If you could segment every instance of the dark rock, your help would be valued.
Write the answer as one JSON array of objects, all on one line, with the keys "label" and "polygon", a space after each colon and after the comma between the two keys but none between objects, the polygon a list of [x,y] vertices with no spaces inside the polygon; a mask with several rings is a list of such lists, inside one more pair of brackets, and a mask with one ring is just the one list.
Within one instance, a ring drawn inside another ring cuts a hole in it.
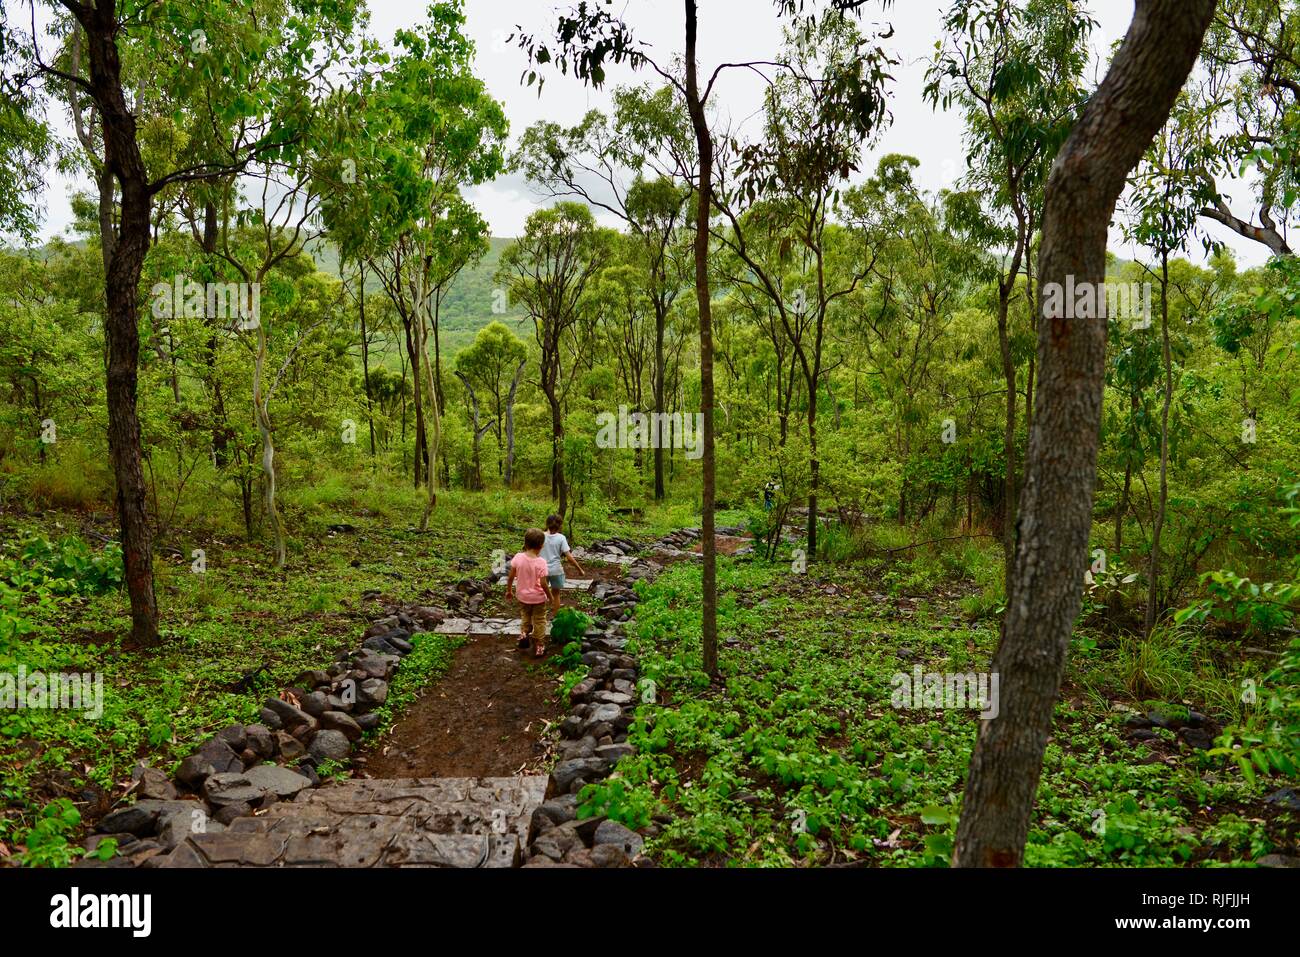
[{"label": "dark rock", "polygon": [[154,768],[138,764],[132,773],[132,779],[138,782],[136,793],[140,798],[159,800],[174,800],[177,796],[176,788],[162,771]]},{"label": "dark rock", "polygon": [[356,722],[361,729],[365,732],[369,732],[378,728],[381,722],[381,717],[377,714],[372,713],[356,717]]},{"label": "dark rock", "polygon": [[296,727],[312,722],[311,716],[299,708],[277,698],[267,699],[264,707],[279,717],[283,727],[291,731]]},{"label": "dark rock", "polygon": [[262,725],[273,731],[277,731],[283,729],[283,723],[278,713],[264,706],[259,713],[259,717]]},{"label": "dark rock", "polygon": [[330,684],[331,678],[330,674],[326,671],[315,669],[302,672],[295,678],[293,683],[309,689],[314,689],[322,685]]},{"label": "dark rock", "polygon": [[364,733],[359,723],[346,713],[335,711],[326,711],[320,717],[322,729],[342,732],[349,740],[354,742],[360,739]]},{"label": "dark rock", "polygon": [[611,867],[626,867],[630,865],[629,855],[618,845],[611,843],[597,844],[590,850],[590,858],[594,866],[602,868]]},{"label": "dark rock", "polygon": [[1268,796],[1264,799],[1265,803],[1275,805],[1291,811],[1300,811],[1300,795],[1292,788],[1282,788]]},{"label": "dark rock", "polygon": [[597,744],[597,739],[588,736],[575,741],[563,741],[559,744],[557,749],[562,760],[570,760],[576,758],[586,758],[595,756]]},{"label": "dark rock", "polygon": [[206,777],[216,772],[214,765],[200,754],[194,754],[187,757],[180,762],[176,774],[176,779],[189,788],[198,788]]},{"label": "dark rock", "polygon": [[1157,710],[1153,710],[1146,713],[1146,716],[1153,726],[1169,729],[1181,724],[1178,720]]},{"label": "dark rock", "polygon": [[247,749],[253,752],[258,758],[263,760],[271,758],[275,752],[275,741],[270,730],[265,725],[253,724],[245,727]]},{"label": "dark rock", "polygon": [[322,692],[318,691],[314,691],[302,699],[301,704],[301,709],[306,713],[314,717],[319,718],[328,708],[326,695]]},{"label": "dark rock", "polygon": [[643,847],[644,839],[638,834],[620,823],[610,820],[604,820],[596,829],[592,840],[593,846],[605,844],[618,847],[631,858],[638,855]]},{"label": "dark rock", "polygon": [[560,722],[559,729],[562,736],[566,738],[578,738],[581,734],[584,722],[582,717],[572,714],[567,716]]},{"label": "dark rock", "polygon": [[1154,731],[1146,729],[1139,729],[1132,732],[1130,737],[1137,741],[1144,741],[1159,740],[1160,736]]},{"label": "dark rock", "polygon": [[275,736],[279,755],[283,761],[292,761],[301,757],[306,753],[306,749],[302,742],[296,738],[284,732],[277,732]]},{"label": "dark rock", "polygon": [[335,730],[321,730],[312,739],[308,749],[311,755],[321,761],[328,760],[341,761],[346,759],[351,753],[351,745],[348,739],[342,732]]},{"label": "dark rock", "polygon": [[252,814],[252,808],[248,803],[238,802],[220,807],[212,816],[215,821],[223,825],[228,826],[235,820]]},{"label": "dark rock", "polygon": [[1152,721],[1145,716],[1137,714],[1131,714],[1124,720],[1124,726],[1129,729],[1149,729],[1152,725]]},{"label": "dark rock", "polygon": [[536,809],[536,813],[540,813],[546,816],[556,825],[561,825],[576,819],[577,798],[567,794],[544,802]]},{"label": "dark rock", "polygon": [[221,730],[216,737],[228,744],[232,751],[237,752],[243,751],[246,746],[246,732],[243,724],[233,724]]},{"label": "dark rock", "polygon": [[319,722],[314,718],[309,718],[308,723],[301,724],[293,728],[290,733],[294,737],[305,744],[309,741],[311,737],[319,728]]},{"label": "dark rock", "polygon": [[371,678],[361,683],[358,690],[358,702],[374,706],[382,705],[386,700],[388,692],[388,683],[378,678]]},{"label": "dark rock", "polygon": [[146,799],[112,811],[99,821],[98,830],[104,833],[129,833],[138,836],[153,834],[161,814],[202,807],[202,805],[194,802],[150,800]]},{"label": "dark rock", "polygon": [[569,791],[573,783],[579,782],[583,783],[604,773],[607,767],[607,762],[597,758],[577,758],[558,763],[551,774],[555,785],[555,789],[561,793]]},{"label": "dark rock", "polygon": [[243,774],[256,789],[276,795],[279,799],[290,799],[311,785],[305,777],[287,768],[269,764],[250,768]]},{"label": "dark rock", "polygon": [[321,782],[315,767],[305,759],[298,766],[301,774],[308,779],[312,787],[318,787]]},{"label": "dark rock", "polygon": [[219,773],[210,776],[204,781],[203,789],[206,799],[215,807],[242,802],[251,804],[259,801],[262,795],[262,789],[256,787],[244,773]]},{"label": "dark rock", "polygon": [[612,764],[636,752],[636,748],[632,745],[626,744],[617,744],[610,743],[595,747],[595,756],[604,759]]},{"label": "dark rock", "polygon": [[160,818],[158,834],[158,844],[167,849],[173,848],[193,834],[208,833],[216,833],[226,830],[224,825],[208,816],[206,809],[197,804],[194,809],[189,811],[177,811]]},{"label": "dark rock", "polygon": [[1206,730],[1186,727],[1180,730],[1179,735],[1186,744],[1193,748],[1201,750],[1209,750],[1213,745],[1213,737]]}]

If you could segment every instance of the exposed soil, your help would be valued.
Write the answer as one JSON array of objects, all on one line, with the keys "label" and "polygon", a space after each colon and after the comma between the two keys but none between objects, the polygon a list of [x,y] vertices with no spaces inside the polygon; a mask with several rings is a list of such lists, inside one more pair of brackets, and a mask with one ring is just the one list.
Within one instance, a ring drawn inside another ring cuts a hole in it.
[{"label": "exposed soil", "polygon": [[515,647],[515,637],[484,637],[471,638],[457,650],[449,672],[412,705],[391,730],[361,754],[366,759],[365,776],[376,778],[489,776],[508,776],[534,770],[545,755],[541,736],[545,722],[555,716],[555,671],[544,659],[540,662]]},{"label": "exposed soil", "polygon": [[[744,546],[753,544],[753,537],[747,537],[718,534],[715,537],[715,546],[718,554],[727,555],[733,555]],[[697,542],[693,547],[693,551],[698,554],[702,553],[702,542]]]}]

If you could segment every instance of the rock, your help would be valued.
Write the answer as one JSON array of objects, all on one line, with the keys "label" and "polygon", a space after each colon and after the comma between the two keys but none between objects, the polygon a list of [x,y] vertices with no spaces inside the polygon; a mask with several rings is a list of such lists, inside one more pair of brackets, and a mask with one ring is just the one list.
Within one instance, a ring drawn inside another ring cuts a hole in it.
[{"label": "rock", "polygon": [[196,804],[195,809],[191,811],[176,811],[161,819],[158,834],[158,841],[161,847],[168,849],[174,848],[192,834],[205,833],[217,833],[225,830],[225,826],[217,820],[209,817],[205,808]]},{"label": "rock", "polygon": [[283,729],[283,723],[278,714],[274,711],[264,706],[259,713],[259,717],[262,725],[273,731],[277,731]]},{"label": "rock", "polygon": [[566,738],[575,738],[580,737],[584,722],[583,718],[577,715],[572,714],[567,716],[560,722],[559,729],[562,736]]},{"label": "rock", "polygon": [[377,729],[381,722],[381,717],[377,714],[372,713],[359,716],[355,718],[357,724],[365,733]]},{"label": "rock", "polygon": [[354,706],[355,700],[354,696],[350,695],[346,699],[339,695],[331,694],[326,697],[327,710],[336,712],[347,713],[351,712]]},{"label": "rock", "polygon": [[593,846],[606,845],[613,845],[621,850],[630,857],[634,857],[639,854],[644,844],[644,839],[638,834],[620,823],[610,820],[605,820],[596,828],[593,838]]},{"label": "rock", "polygon": [[192,754],[181,761],[176,772],[176,779],[186,786],[192,788],[198,788],[206,777],[216,771],[214,765],[199,754]]},{"label": "rock", "polygon": [[98,830],[104,833],[130,833],[138,837],[153,833],[161,814],[182,810],[201,807],[201,805],[191,801],[166,801],[146,799],[112,811],[99,821]]},{"label": "rock", "polygon": [[1167,729],[1175,727],[1182,722],[1157,710],[1151,710],[1146,713],[1146,717],[1154,726]]},{"label": "rock", "polygon": [[1187,716],[1186,725],[1193,728],[1202,728],[1210,721],[1205,715],[1189,709]]},{"label": "rock", "polygon": [[587,818],[575,820],[571,825],[579,839],[586,847],[593,846],[595,834],[600,825],[606,821],[605,816],[594,816]]},{"label": "rock", "polygon": [[364,735],[363,730],[356,720],[347,714],[339,711],[326,711],[320,717],[322,729],[342,732],[352,743],[358,740]]},{"label": "rock", "polygon": [[305,688],[312,689],[331,683],[331,677],[329,673],[325,671],[317,669],[312,669],[300,673],[294,680],[293,684],[301,686]]},{"label": "rock", "polygon": [[588,701],[591,695],[599,690],[601,684],[598,680],[588,677],[577,683],[570,691],[570,700],[575,703]]},{"label": "rock", "polygon": [[1152,721],[1145,716],[1137,714],[1130,714],[1123,723],[1125,728],[1132,729],[1149,729],[1152,725]]},{"label": "rock", "polygon": [[561,825],[576,819],[577,797],[570,795],[564,795],[544,802],[536,809],[535,814],[542,814],[551,820],[554,825]]},{"label": "rock", "polygon": [[1186,727],[1180,730],[1179,735],[1184,742],[1191,747],[1201,750],[1209,750],[1213,745],[1213,737],[1205,730],[1190,727]]},{"label": "rock", "polygon": [[626,743],[618,744],[611,743],[602,745],[596,747],[594,752],[596,757],[602,758],[612,764],[636,752],[635,746]]},{"label": "rock", "polygon": [[392,631],[397,627],[399,623],[395,614],[376,621],[367,628],[362,637],[367,639],[388,633]]},{"label": "rock", "polygon": [[312,722],[311,716],[297,707],[277,698],[273,698],[266,701],[264,707],[279,717],[283,727],[291,731],[296,727]]},{"label": "rock", "polygon": [[376,655],[367,655],[357,659],[354,663],[356,669],[362,672],[364,676],[361,680],[368,678],[386,679],[391,671],[387,658]]},{"label": "rock", "polygon": [[597,758],[577,758],[558,763],[551,773],[557,791],[568,792],[573,784],[577,782],[583,783],[604,773],[608,764],[604,760]]},{"label": "rock", "polygon": [[301,705],[301,710],[307,714],[312,716],[318,718],[328,709],[327,698],[324,692],[318,691],[314,691],[302,698]]},{"label": "rock", "polygon": [[358,701],[364,703],[375,706],[382,705],[387,698],[388,690],[387,682],[377,678],[371,678],[361,683],[359,687]]},{"label": "rock", "polygon": [[184,785],[197,789],[208,775],[215,773],[226,773],[243,771],[243,764],[239,757],[223,739],[215,738],[201,747],[198,751],[184,759],[177,771],[176,778]]},{"label": "rock", "polygon": [[1156,732],[1146,729],[1139,729],[1131,733],[1130,737],[1137,741],[1142,741],[1159,740],[1160,736]]},{"label": "rock", "polygon": [[386,641],[401,655],[409,654],[413,650],[413,646],[409,640],[409,632],[405,634],[395,632],[388,635],[384,636]]},{"label": "rock", "polygon": [[266,726],[259,724],[252,724],[245,727],[245,732],[247,748],[255,754],[258,758],[263,760],[271,758],[275,752],[275,740],[271,732]]},{"label": "rock", "polygon": [[260,801],[263,792],[243,773],[219,773],[210,776],[204,782],[203,789],[206,799],[215,807],[242,802],[251,804]]},{"label": "rock", "polygon": [[348,739],[342,732],[335,730],[321,730],[312,739],[308,749],[311,756],[321,761],[328,760],[340,761],[345,760],[351,754],[351,745]]},{"label": "rock", "polygon": [[598,844],[590,850],[590,860],[595,867],[626,867],[630,865],[629,855],[620,847],[612,843]]},{"label": "rock", "polygon": [[243,724],[232,724],[221,730],[216,737],[228,744],[232,751],[237,752],[243,751],[246,746],[246,732]]},{"label": "rock", "polygon": [[280,758],[285,761],[293,761],[303,756],[306,752],[306,748],[300,740],[282,731],[275,734],[277,748]]},{"label": "rock", "polygon": [[624,693],[609,691],[599,691],[592,695],[593,700],[600,703],[616,705],[621,707],[632,703],[633,699],[631,695]]},{"label": "rock", "polygon": [[1264,799],[1265,803],[1279,806],[1287,810],[1300,811],[1300,795],[1292,788],[1282,788],[1268,796]]},{"label": "rock", "polygon": [[385,636],[377,636],[366,639],[362,644],[362,648],[382,653],[399,654],[399,650],[396,645],[391,642],[386,634]]},{"label": "rock", "polygon": [[559,754],[562,760],[570,760],[576,758],[588,758],[596,755],[597,740],[593,737],[587,736],[575,741],[563,741],[558,746]]},{"label": "rock", "polygon": [[307,762],[311,759],[305,759],[298,766],[299,770],[308,780],[312,787],[318,787],[321,782],[314,766]]},{"label": "rock", "polygon": [[280,799],[290,799],[311,785],[309,780],[304,776],[284,767],[266,764],[250,768],[244,772],[245,778],[255,787],[275,795]]},{"label": "rock", "polygon": [[235,820],[252,814],[252,807],[242,801],[220,807],[213,815],[213,819],[220,824],[228,826]]},{"label": "rock", "polygon": [[132,779],[138,782],[136,793],[140,798],[158,800],[173,800],[177,798],[177,792],[175,787],[163,772],[157,769],[138,764],[132,773]]},{"label": "rock", "polygon": [[309,717],[307,723],[301,724],[291,729],[290,734],[305,744],[319,728],[319,723],[316,718]]},{"label": "rock", "polygon": [[604,722],[612,723],[622,716],[621,708],[615,704],[602,704],[591,712],[587,720],[589,724]]},{"label": "rock", "polygon": [[1274,854],[1268,854],[1256,859],[1255,863],[1259,866],[1267,868],[1300,868],[1300,857],[1290,855]]}]

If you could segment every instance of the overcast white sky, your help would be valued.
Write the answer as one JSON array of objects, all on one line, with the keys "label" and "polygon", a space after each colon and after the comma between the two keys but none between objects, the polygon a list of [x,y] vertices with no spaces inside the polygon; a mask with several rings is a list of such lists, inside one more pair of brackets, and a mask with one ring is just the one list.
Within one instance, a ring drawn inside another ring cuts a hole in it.
[{"label": "overcast white sky", "polygon": [[[961,116],[956,112],[934,112],[921,98],[925,69],[933,54],[942,14],[950,0],[897,0],[886,10],[868,6],[867,20],[887,20],[896,28],[890,46],[901,62],[890,87],[893,123],[872,149],[862,169],[871,170],[878,156],[891,152],[911,153],[922,161],[916,175],[922,187],[935,190],[952,184],[964,169]],[[608,108],[610,87],[652,78],[612,67],[605,90],[595,91],[552,69],[541,94],[520,84],[525,56],[506,40],[517,23],[532,33],[548,34],[556,8],[568,9],[571,0],[467,0],[468,31],[477,46],[477,71],[495,97],[504,103],[514,139],[530,124],[543,118],[567,124],[577,121],[589,108]],[[777,52],[781,29],[770,0],[700,0],[700,68],[708,73],[720,62],[761,59]],[[614,0],[611,10],[622,15],[658,61],[666,63],[683,48],[683,4],[678,0]],[[469,194],[498,236],[516,236],[541,198],[520,178],[504,177]],[[720,112],[738,125],[756,112],[761,98],[758,79],[734,69],[719,85],[715,97]],[[390,41],[396,29],[423,20],[426,0],[371,0],[371,30],[381,40]],[[1133,12],[1133,0],[1091,0],[1086,4],[1100,26],[1093,38],[1094,51],[1106,51],[1125,33]],[[88,189],[89,183],[71,183],[52,174],[44,201],[47,214],[45,236],[62,233],[70,221],[69,192]],[[1243,241],[1227,230],[1209,223],[1211,234],[1232,246],[1243,264],[1256,264],[1268,258],[1264,246]],[[1112,248],[1122,255],[1133,256],[1117,233],[1112,236]],[[1233,188],[1236,193],[1250,206],[1245,189]],[[1104,62],[1094,66],[1094,81],[1099,79]],[[3,0],[11,10],[15,0]]]}]

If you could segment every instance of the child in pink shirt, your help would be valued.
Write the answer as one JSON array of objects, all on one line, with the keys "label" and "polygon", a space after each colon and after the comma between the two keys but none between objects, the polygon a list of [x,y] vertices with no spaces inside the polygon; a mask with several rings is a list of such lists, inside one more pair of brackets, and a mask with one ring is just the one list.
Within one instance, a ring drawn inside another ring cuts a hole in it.
[{"label": "child in pink shirt", "polygon": [[528,529],[524,538],[524,549],[511,559],[505,597],[510,598],[512,587],[520,605],[521,619],[521,632],[518,644],[519,649],[527,649],[531,643],[535,658],[544,656],[547,621],[547,608],[552,599],[552,593],[547,576],[547,561],[539,555],[545,541],[544,533],[538,529]]}]

